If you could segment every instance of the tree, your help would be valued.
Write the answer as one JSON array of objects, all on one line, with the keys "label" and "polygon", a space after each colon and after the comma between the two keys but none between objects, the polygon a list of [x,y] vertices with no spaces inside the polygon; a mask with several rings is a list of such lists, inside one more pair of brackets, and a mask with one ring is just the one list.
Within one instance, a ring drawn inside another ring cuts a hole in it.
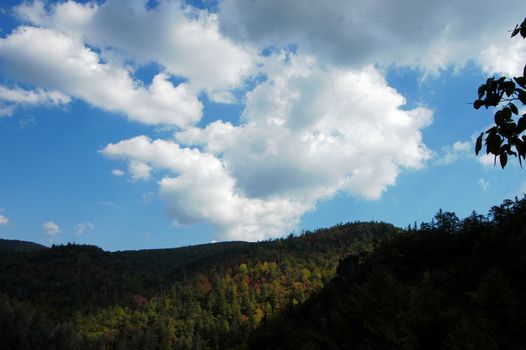
[{"label": "tree", "polygon": [[[485,141],[486,153],[495,155],[495,163],[498,156],[501,165],[503,169],[507,164],[508,156],[517,156],[522,168],[522,160],[526,158],[526,135],[522,135],[526,128],[526,113],[521,116],[516,103],[519,102],[526,106],[526,65],[524,68],[523,75],[512,79],[504,76],[497,79],[494,77],[487,79],[486,83],[481,85],[478,89],[478,99],[474,101],[473,106],[476,110],[483,106],[487,109],[490,107],[501,107],[495,112],[494,119],[495,125],[479,135],[476,141],[475,152],[477,156],[482,148],[483,141]],[[521,24],[516,26],[512,32],[511,37],[515,37],[518,33],[524,39],[526,39],[526,18]]]}]

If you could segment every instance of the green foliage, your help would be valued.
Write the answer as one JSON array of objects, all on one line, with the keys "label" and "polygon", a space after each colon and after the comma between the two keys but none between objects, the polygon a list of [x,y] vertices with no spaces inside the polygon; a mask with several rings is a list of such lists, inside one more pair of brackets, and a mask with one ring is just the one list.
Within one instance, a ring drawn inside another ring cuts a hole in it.
[{"label": "green foliage", "polygon": [[[526,159],[526,135],[522,135],[526,128],[526,114],[520,115],[516,103],[520,102],[523,106],[526,105],[526,65],[524,68],[523,75],[512,79],[505,77],[501,77],[497,79],[494,77],[487,79],[486,83],[481,85],[478,89],[478,99],[474,101],[473,105],[476,110],[483,106],[487,109],[490,107],[502,107],[495,112],[494,119],[495,125],[489,129],[484,133],[480,134],[476,141],[475,150],[477,156],[482,148],[482,144],[485,139],[486,153],[495,155],[495,162],[498,156],[502,169],[506,166],[508,160],[508,156],[517,156],[522,167],[522,159]],[[521,24],[516,26],[511,35],[513,37],[519,34],[526,39],[526,18]]]}]

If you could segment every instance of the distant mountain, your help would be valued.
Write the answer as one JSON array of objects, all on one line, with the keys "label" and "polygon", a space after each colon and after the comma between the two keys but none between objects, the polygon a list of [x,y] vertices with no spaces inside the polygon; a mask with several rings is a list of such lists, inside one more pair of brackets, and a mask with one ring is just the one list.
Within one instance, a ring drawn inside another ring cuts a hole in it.
[{"label": "distant mountain", "polygon": [[6,249],[21,252],[31,252],[44,249],[49,249],[46,246],[32,242],[26,241],[14,240],[4,239],[0,239],[0,249]]}]

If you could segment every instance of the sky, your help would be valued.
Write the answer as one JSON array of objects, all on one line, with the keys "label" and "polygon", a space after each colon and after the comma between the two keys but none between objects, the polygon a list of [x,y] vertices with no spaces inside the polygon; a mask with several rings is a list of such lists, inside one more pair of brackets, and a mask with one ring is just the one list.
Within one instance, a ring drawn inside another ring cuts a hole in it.
[{"label": "sky", "polygon": [[0,238],[26,240],[48,245],[69,243],[93,244],[108,250],[162,248],[232,240],[259,241],[351,221],[386,221],[401,227],[429,221],[440,208],[467,217],[473,210],[485,214],[492,206],[526,192],[526,177],[515,159],[503,170],[489,156],[474,156],[474,139],[493,122],[492,111],[472,109],[477,89],[490,75],[520,76],[526,59],[526,40],[511,38],[509,31],[526,16],[526,2],[521,0],[397,1],[205,0],[5,1],[0,2]]}]

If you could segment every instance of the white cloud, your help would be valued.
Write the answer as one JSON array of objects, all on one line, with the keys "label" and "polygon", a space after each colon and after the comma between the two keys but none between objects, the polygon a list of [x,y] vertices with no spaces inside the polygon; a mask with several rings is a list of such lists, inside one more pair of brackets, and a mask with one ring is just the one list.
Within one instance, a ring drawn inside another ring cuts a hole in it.
[{"label": "white cloud", "polygon": [[146,163],[133,160],[132,159],[129,163],[129,171],[132,175],[132,179],[137,180],[147,180],[150,178],[153,168],[147,164]]},{"label": "white cloud", "polygon": [[240,85],[255,65],[255,55],[253,51],[226,38],[219,33],[217,15],[204,10],[198,10],[177,0],[159,2],[155,8],[146,9],[146,0],[111,0],[99,5],[91,3],[83,4],[70,1],[54,4],[46,11],[41,1],[21,5],[16,9],[19,17],[35,25],[57,29],[70,36],[102,49],[104,58],[114,60],[127,61],[132,60],[139,64],[156,62],[163,66],[169,74],[187,78],[194,90],[206,90],[212,99],[221,102],[227,102],[232,99],[229,90]]},{"label": "white cloud", "polygon": [[125,175],[125,172],[123,170],[119,169],[113,169],[111,172],[113,176],[120,177]]},{"label": "white cloud", "polygon": [[238,191],[235,186],[235,180],[230,176],[221,160],[207,153],[203,153],[196,149],[182,148],[177,144],[169,141],[159,140],[152,141],[143,135],[135,138],[106,146],[101,152],[108,157],[125,158],[143,163],[147,162],[156,167],[170,170],[174,176],[165,176],[159,183],[161,196],[166,203],[168,214],[180,224],[190,224],[202,221],[211,223],[223,239],[255,240],[278,236],[288,229],[292,228],[297,224],[299,217],[306,209],[300,204],[283,199],[274,199],[264,200],[248,197]]},{"label": "white cloud", "polygon": [[37,105],[41,104],[48,105],[59,105],[66,104],[70,102],[70,98],[58,91],[47,91],[40,89],[34,91],[30,91],[19,88],[15,88],[13,89],[0,85],[0,100],[4,101],[9,102],[32,105]]},{"label": "white cloud", "polygon": [[0,60],[2,64],[2,70],[12,78],[50,90],[58,90],[65,94],[79,98],[105,110],[126,114],[130,120],[148,124],[169,124],[182,127],[197,122],[201,117],[202,105],[186,83],[175,86],[168,80],[168,75],[161,73],[155,76],[150,86],[145,87],[130,77],[130,73],[122,67],[108,63],[102,63],[98,54],[85,46],[81,41],[71,38],[56,30],[31,27],[18,27],[13,33],[0,41]]},{"label": "white cloud", "polygon": [[479,59],[484,71],[490,73],[496,73],[507,76],[522,76],[524,65],[524,57],[526,57],[526,40],[515,38],[508,42],[508,40],[489,45],[482,53]]},{"label": "white cloud", "polygon": [[5,225],[9,223],[9,218],[1,214],[0,215],[0,225]]},{"label": "white cloud", "polygon": [[[253,1],[239,0],[225,0],[220,3],[219,17],[222,31],[242,42],[249,41],[260,47],[279,45],[297,44],[300,51],[316,55],[325,61],[340,65],[361,66],[372,62],[388,66],[393,64],[399,66],[407,65],[421,68],[429,72],[436,72],[452,64],[461,66],[470,59],[478,59],[487,48],[502,42],[511,43],[507,30],[521,22],[526,11],[526,2],[520,0],[486,1],[482,3],[477,0],[453,1],[448,2],[411,0],[397,1],[374,0],[364,1],[357,0],[341,1],[337,0],[309,1],[293,0],[284,2],[279,0]],[[508,55],[501,54],[503,61]]]},{"label": "white cloud", "polygon": [[452,145],[444,148],[444,154],[441,158],[437,160],[436,165],[448,165],[454,162],[463,157],[467,157],[474,151],[474,147],[472,143],[467,141],[457,141]]},{"label": "white cloud", "polygon": [[67,104],[71,101],[69,97],[58,91],[47,91],[42,89],[38,89],[34,91],[25,90],[17,87],[15,88],[10,88],[0,85],[0,116],[11,116],[14,112],[16,106],[31,106],[44,105],[49,106],[53,105],[57,106]]},{"label": "white cloud", "polygon": [[53,221],[48,221],[42,224],[42,228],[45,234],[51,237],[55,237],[62,232],[59,226]]},{"label": "white cloud", "polygon": [[486,167],[493,167],[497,164],[495,156],[492,154],[483,154],[477,158],[480,164],[481,164]]},{"label": "white cloud", "polygon": [[0,117],[9,117],[13,115],[15,108],[15,106],[13,105],[6,105],[0,104]]},{"label": "white cloud", "polygon": [[486,180],[482,178],[480,179],[479,179],[478,183],[481,188],[485,191],[490,187],[490,183]]},{"label": "white cloud", "polygon": [[429,157],[429,152],[422,142],[421,129],[431,122],[431,111],[424,108],[404,110],[405,99],[387,85],[380,73],[371,67],[358,71],[319,67],[311,57],[277,56],[267,62],[268,79],[247,95],[247,105],[242,117],[244,123],[237,127],[217,120],[203,129],[192,128],[176,133],[176,141],[182,144],[201,146],[203,150],[182,147],[173,141],[155,140],[142,136],[106,146],[101,152],[108,157],[127,159],[131,168],[137,163],[168,170],[173,174],[159,180],[160,194],[166,203],[167,213],[179,223],[186,224],[202,221],[211,223],[221,239],[257,240],[282,235],[294,229],[303,213],[313,208],[318,200],[331,196],[342,190],[370,199],[377,199],[387,187],[393,185],[402,168],[419,169]]},{"label": "white cloud", "polygon": [[76,235],[80,235],[79,236],[83,234],[87,231],[90,230],[92,230],[96,227],[90,222],[83,222],[85,223],[80,223],[76,225],[75,230]]},{"label": "white cloud", "polygon": [[194,128],[176,134],[177,140],[186,144],[202,144],[207,151],[223,158],[239,187],[250,196],[258,197],[281,196],[285,195],[311,202],[317,199],[332,195],[341,188],[370,199],[377,199],[388,185],[393,185],[401,168],[420,168],[429,156],[429,152],[423,144],[420,130],[431,122],[431,111],[422,107],[407,111],[400,108],[405,104],[404,98],[386,84],[382,76],[372,66],[360,71],[319,68],[312,59],[292,56],[287,66],[277,61],[269,74],[269,80],[260,85],[247,95],[247,106],[242,116],[245,122],[240,128],[220,122],[211,124],[203,130]]}]

